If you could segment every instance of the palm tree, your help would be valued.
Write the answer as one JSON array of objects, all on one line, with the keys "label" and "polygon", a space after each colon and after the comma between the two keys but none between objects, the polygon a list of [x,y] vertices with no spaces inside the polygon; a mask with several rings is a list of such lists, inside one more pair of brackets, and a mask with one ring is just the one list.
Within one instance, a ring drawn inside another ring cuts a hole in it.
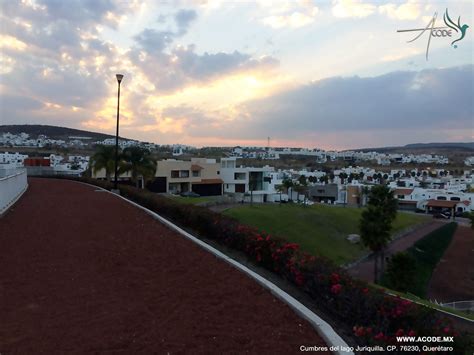
[{"label": "palm tree", "polygon": [[285,178],[282,182],[282,183],[286,190],[288,195],[289,195],[289,200],[291,200],[291,196],[289,194],[289,189],[293,187],[294,185],[292,180],[287,178]]},{"label": "palm tree", "polygon": [[138,189],[139,185],[139,177],[143,178],[143,188],[146,180],[154,177],[156,170],[156,161],[151,158],[151,154],[149,150],[135,146],[124,148],[122,155],[122,161],[120,165],[119,172],[121,173],[130,172],[132,180],[135,184]]},{"label": "palm tree", "polygon": [[384,218],[382,210],[372,205],[368,205],[366,209],[362,212],[360,224],[360,232],[362,243],[374,253],[374,282],[377,283],[379,279],[379,261],[382,255],[382,251],[390,239],[390,232],[391,226],[388,220]]},{"label": "palm tree", "polygon": [[279,192],[280,198],[279,202],[281,207],[282,199],[282,193],[285,189],[284,185],[282,184],[280,184],[275,186],[277,192]]},{"label": "palm tree", "polygon": [[392,227],[392,223],[396,217],[397,211],[397,202],[392,191],[386,185],[377,185],[372,188],[369,194],[368,208],[363,211],[360,223],[361,238],[364,244],[372,250],[375,254],[374,267],[374,281],[377,282],[379,278],[378,267],[378,259],[381,258],[381,272],[383,272],[384,266],[384,255],[385,248],[390,240],[390,231]]},{"label": "palm tree", "polygon": [[109,181],[111,180],[111,176],[114,171],[115,167],[115,147],[113,146],[98,145],[95,153],[91,158],[90,165],[94,174],[96,174],[100,170],[105,169],[106,180]]}]

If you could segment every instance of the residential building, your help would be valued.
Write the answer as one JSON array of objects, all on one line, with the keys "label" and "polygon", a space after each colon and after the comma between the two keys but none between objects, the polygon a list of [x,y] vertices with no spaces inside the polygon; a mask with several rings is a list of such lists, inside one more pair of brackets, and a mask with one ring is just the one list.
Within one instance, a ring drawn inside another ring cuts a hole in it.
[{"label": "residential building", "polygon": [[253,202],[265,202],[274,201],[276,192],[272,183],[272,174],[274,171],[274,167],[266,166],[259,168],[251,167],[237,166],[237,157],[231,157],[229,158],[222,158],[220,166],[222,179],[224,183],[224,192],[230,194],[236,195],[237,198],[246,201],[250,200],[250,194]]},{"label": "residential building", "polygon": [[157,162],[157,168],[154,180],[147,187],[154,192],[177,194],[192,191],[203,196],[207,196],[222,195],[222,186],[223,182],[221,176],[220,166],[215,159],[197,158],[192,158],[191,161],[184,161],[172,159],[162,160]]}]

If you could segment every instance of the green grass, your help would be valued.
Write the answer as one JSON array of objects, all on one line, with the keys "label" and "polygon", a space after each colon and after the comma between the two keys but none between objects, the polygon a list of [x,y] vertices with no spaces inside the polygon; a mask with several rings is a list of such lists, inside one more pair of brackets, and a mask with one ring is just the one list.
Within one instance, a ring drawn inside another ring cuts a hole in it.
[{"label": "green grass", "polygon": [[[299,244],[302,250],[315,255],[324,255],[340,265],[356,260],[369,251],[358,244],[352,244],[346,240],[348,234],[359,234],[358,227],[362,209],[356,208],[316,205],[304,207],[299,205],[287,204],[269,204],[267,205],[241,206],[224,211],[224,214],[235,218],[245,224],[253,226],[261,230]],[[393,235],[410,226],[426,221],[426,217],[413,214],[399,213],[393,227]]]}]

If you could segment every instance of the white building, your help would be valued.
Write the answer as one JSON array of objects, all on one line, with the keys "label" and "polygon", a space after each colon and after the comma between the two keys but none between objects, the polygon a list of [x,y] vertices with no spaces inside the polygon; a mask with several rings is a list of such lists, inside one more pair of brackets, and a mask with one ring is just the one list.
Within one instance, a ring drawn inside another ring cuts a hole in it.
[{"label": "white building", "polygon": [[12,153],[4,152],[5,153],[0,153],[0,164],[8,164],[17,167],[23,167],[25,158],[28,158],[28,155],[21,154],[17,152],[16,153]]},{"label": "white building", "polygon": [[276,192],[272,183],[272,173],[274,173],[274,167],[266,166],[261,168],[237,166],[237,157],[221,158],[221,176],[224,183],[224,193],[234,194],[239,199],[246,201],[248,201],[252,198],[254,202],[262,202],[273,201],[275,196]]}]

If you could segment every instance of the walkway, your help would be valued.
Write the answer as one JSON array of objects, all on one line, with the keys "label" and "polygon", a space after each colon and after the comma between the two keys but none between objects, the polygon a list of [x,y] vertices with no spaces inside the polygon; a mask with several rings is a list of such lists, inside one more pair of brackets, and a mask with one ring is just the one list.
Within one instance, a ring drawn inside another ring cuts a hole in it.
[{"label": "walkway", "polygon": [[[433,231],[441,227],[443,222],[433,221],[428,224],[417,229],[405,236],[395,240],[387,247],[385,255],[387,257],[396,253],[407,249],[413,245],[417,241]],[[369,257],[364,261],[355,265],[348,270],[349,274],[357,278],[370,282],[374,282],[374,261],[373,257]]]},{"label": "walkway", "polygon": [[458,226],[454,235],[451,243],[433,273],[428,292],[428,298],[442,302],[446,302],[470,300],[474,300],[474,232],[471,228],[463,226]]},{"label": "walkway", "polygon": [[18,203],[0,221],[0,353],[43,353],[54,354],[121,353],[220,353],[224,352],[277,353],[299,353],[300,345],[325,345],[310,324],[296,316],[292,310],[246,276],[197,246],[161,225],[149,215],[112,195],[81,184],[63,180],[31,179],[29,189]]}]

